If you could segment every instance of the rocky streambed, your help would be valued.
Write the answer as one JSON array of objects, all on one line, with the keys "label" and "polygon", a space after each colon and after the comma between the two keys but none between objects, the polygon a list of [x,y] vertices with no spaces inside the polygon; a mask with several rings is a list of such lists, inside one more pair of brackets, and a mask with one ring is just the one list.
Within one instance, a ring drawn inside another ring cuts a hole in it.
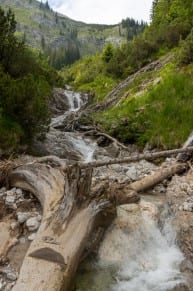
[{"label": "rocky streambed", "polygon": [[[103,238],[89,258],[80,266],[76,280],[76,291],[86,290],[91,291],[106,290],[127,291],[140,291],[193,290],[193,194],[193,174],[191,170],[183,176],[174,176],[171,181],[165,181],[157,186],[150,192],[142,193],[140,202],[117,207],[117,217],[106,232]],[[11,290],[17,278],[25,254],[30,244],[35,238],[42,216],[40,204],[31,194],[16,188],[10,189],[1,188],[0,193],[0,233],[0,290]],[[95,137],[85,137],[84,132],[66,131],[66,125],[71,119],[69,115],[76,115],[78,111],[87,101],[89,97],[68,90],[56,89],[54,93],[52,108],[53,108],[53,116],[49,131],[44,141],[36,140],[34,148],[43,155],[53,154],[66,159],[70,162],[80,160],[85,161],[100,160],[129,155],[123,150],[114,142],[101,142]],[[139,162],[122,165],[114,165],[98,168],[94,170],[92,182],[94,188],[101,181],[115,182],[128,184],[156,171],[160,166],[143,160]],[[33,161],[33,157],[24,156],[19,160],[26,159]],[[131,146],[130,155],[136,150]],[[169,164],[172,160],[168,159],[165,164]]]}]

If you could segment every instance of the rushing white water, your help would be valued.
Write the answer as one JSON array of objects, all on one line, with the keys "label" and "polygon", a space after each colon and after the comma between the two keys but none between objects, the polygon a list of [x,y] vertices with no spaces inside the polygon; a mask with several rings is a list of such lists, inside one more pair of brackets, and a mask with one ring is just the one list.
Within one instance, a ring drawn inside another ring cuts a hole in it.
[{"label": "rushing white water", "polygon": [[[122,263],[122,265],[116,276],[117,282],[112,288],[112,290],[117,291],[163,291],[170,290],[184,281],[180,271],[180,264],[184,257],[175,243],[175,236],[168,221],[161,233],[154,220],[148,217],[144,217],[142,225],[136,228],[136,231],[132,233],[132,245],[129,237],[125,237],[123,245],[123,249],[125,250],[125,257]],[[130,248],[128,251],[128,245]]]},{"label": "rushing white water", "polygon": [[[96,142],[95,142],[88,138],[84,138],[80,133],[76,132],[62,132],[65,136],[65,140],[72,146],[73,151],[75,151],[80,154],[81,159],[86,162],[88,162],[92,160],[93,159],[93,155],[96,148]],[[69,109],[61,115],[55,117],[51,119],[51,121],[50,126],[56,128],[62,128],[64,122],[67,122],[68,118],[72,113],[72,112],[76,112],[86,103],[87,99],[86,97],[81,95],[81,93],[72,91],[70,90],[65,90],[65,98],[67,98],[69,106]]]},{"label": "rushing white water", "polygon": [[[110,291],[166,291],[171,290],[180,283],[185,282],[180,271],[180,264],[183,260],[183,256],[175,242],[175,236],[170,223],[166,218],[162,230],[158,227],[157,220],[155,219],[157,208],[155,204],[145,202],[138,205],[134,203],[132,211],[132,205],[128,206],[126,210],[119,207],[118,215],[121,211],[121,215],[117,217],[116,221],[107,232],[99,250],[99,259],[93,272],[89,270],[83,277],[82,274],[77,291]],[[93,159],[93,155],[97,147],[96,143],[89,139],[85,139],[79,132],[65,132],[68,141],[74,151],[78,152],[84,161],[88,162]],[[80,93],[75,93],[67,89],[65,94],[68,99],[69,107],[69,111],[60,116],[52,119],[51,126],[64,121],[72,111],[78,111],[84,103]],[[150,208],[151,215],[148,214]]]},{"label": "rushing white water", "polygon": [[74,111],[78,111],[84,103],[83,99],[81,98],[81,94],[78,92],[71,91],[69,90],[65,90],[65,96],[67,97],[69,106],[69,110],[70,112]]},{"label": "rushing white water", "polygon": [[[142,206],[131,205],[123,207],[119,207],[118,216],[114,223],[107,232],[101,245],[99,251],[99,258],[94,267],[91,266],[92,271],[87,271],[78,284],[77,291],[87,290],[92,291],[170,291],[179,284],[186,282],[180,272],[180,264],[183,260],[183,256],[175,242],[175,234],[171,226],[171,221],[166,219],[163,229],[160,230],[155,219],[154,212],[155,206],[145,202],[145,208]],[[148,214],[150,208],[151,215]],[[146,206],[148,206],[148,212]]]},{"label": "rushing white water", "polygon": [[68,133],[64,134],[69,137],[68,138],[70,142],[73,146],[73,149],[81,154],[82,158],[85,162],[89,162],[93,160],[93,155],[95,151],[97,146],[96,142],[89,140],[91,139],[84,138],[80,135],[72,133]]}]

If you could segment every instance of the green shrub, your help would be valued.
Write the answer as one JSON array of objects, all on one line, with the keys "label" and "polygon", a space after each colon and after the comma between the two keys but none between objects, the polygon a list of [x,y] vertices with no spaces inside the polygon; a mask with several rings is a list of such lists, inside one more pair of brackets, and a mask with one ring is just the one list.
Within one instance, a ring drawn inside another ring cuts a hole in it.
[{"label": "green shrub", "polygon": [[192,29],[186,40],[181,43],[181,47],[180,51],[178,55],[178,64],[181,66],[189,64],[193,62],[193,29]]},{"label": "green shrub", "polygon": [[20,126],[17,122],[15,122],[8,118],[4,117],[0,117],[0,144],[1,148],[7,151],[8,154],[10,150],[17,150],[18,146],[23,135],[23,132]]},{"label": "green shrub", "polygon": [[34,135],[36,133],[41,130],[41,126],[47,123],[49,118],[48,103],[48,97],[50,93],[50,88],[44,77],[35,77],[32,75],[28,75],[22,78],[14,80],[7,74],[2,71],[0,73],[0,102],[1,114],[4,120],[6,117],[14,123],[19,125],[23,133],[21,137],[23,141],[30,141]]}]

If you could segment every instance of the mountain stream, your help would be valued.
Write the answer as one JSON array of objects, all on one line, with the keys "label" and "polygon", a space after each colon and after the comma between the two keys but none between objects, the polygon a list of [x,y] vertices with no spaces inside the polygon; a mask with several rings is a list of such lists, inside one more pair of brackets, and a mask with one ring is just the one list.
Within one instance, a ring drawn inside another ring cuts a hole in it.
[{"label": "mountain stream", "polygon": [[[175,242],[175,234],[172,228],[172,219],[168,213],[163,193],[154,193],[154,197],[151,195],[143,195],[140,204],[132,204],[119,206],[117,210],[117,217],[111,226],[106,232],[103,240],[98,251],[97,258],[89,258],[80,266],[76,280],[76,291],[155,291],[180,290],[182,289],[174,289],[185,281],[180,271],[180,265],[183,260],[183,256]],[[78,152],[83,160],[88,162],[96,158],[95,152],[99,149],[97,143],[91,139],[86,138],[79,132],[64,132],[74,151]],[[52,118],[51,125],[53,127],[67,119],[69,113],[77,112],[86,101],[82,99],[81,94],[66,90],[65,95],[68,101],[69,109],[65,114]],[[123,179],[127,176],[130,165],[123,166],[114,166],[95,171],[95,175],[105,175],[113,176],[118,180]],[[138,165],[131,165],[135,171]],[[105,155],[103,150],[104,158],[109,154]]]}]

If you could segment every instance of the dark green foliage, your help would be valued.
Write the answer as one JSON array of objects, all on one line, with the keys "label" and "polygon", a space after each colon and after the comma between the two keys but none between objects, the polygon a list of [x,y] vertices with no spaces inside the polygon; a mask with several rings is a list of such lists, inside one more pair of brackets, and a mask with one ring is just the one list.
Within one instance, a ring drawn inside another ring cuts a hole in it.
[{"label": "dark green foliage", "polygon": [[48,1],[47,0],[44,4],[41,0],[39,7],[40,9],[45,10],[51,10],[50,6],[49,5]]},{"label": "dark green foliage", "polygon": [[126,38],[128,41],[133,39],[134,37],[142,32],[143,32],[143,31],[147,25],[147,23],[143,22],[144,21],[139,22],[135,20],[132,18],[125,18],[127,19],[123,19],[121,25],[122,23],[122,28],[126,28]]},{"label": "dark green foliage", "polygon": [[0,64],[2,64],[5,70],[8,71],[10,66],[10,65],[13,61],[14,56],[22,49],[23,43],[18,41],[14,35],[14,33],[16,29],[16,22],[14,16],[14,15],[10,9],[6,12],[0,8]]},{"label": "dark green foliage", "polygon": [[109,62],[113,57],[114,51],[113,47],[111,43],[108,43],[105,47],[102,54],[102,58],[106,63],[110,63]]},{"label": "dark green foliage", "polygon": [[180,51],[178,55],[178,64],[181,66],[189,64],[193,62],[193,29],[192,29],[186,40],[181,43],[181,47]]},{"label": "dark green foliage", "polygon": [[49,64],[53,67],[58,70],[67,65],[69,65],[80,59],[80,52],[77,44],[75,43],[69,43],[66,49],[62,46],[57,48],[48,48],[45,50],[45,54],[49,57]]},{"label": "dark green foliage", "polygon": [[46,124],[49,116],[48,113],[47,99],[50,93],[50,88],[48,84],[42,76],[38,78],[31,75],[15,80],[8,75],[1,72],[0,85],[0,90],[1,94],[0,99],[0,103],[1,113],[2,117],[7,117],[8,115],[10,119],[18,124],[22,128],[23,134],[23,138],[28,141],[33,137],[35,133],[39,131],[41,124]]},{"label": "dark green foliage", "polygon": [[28,143],[31,141],[35,134],[41,132],[45,125],[47,125],[49,120],[48,99],[51,92],[51,87],[49,86],[56,84],[59,80],[57,73],[52,69],[50,69],[48,65],[41,55],[33,52],[25,46],[24,42],[17,39],[14,34],[16,26],[15,19],[13,13],[9,10],[5,13],[0,7],[0,91],[0,148],[9,148],[16,149],[19,144],[24,143]]}]

